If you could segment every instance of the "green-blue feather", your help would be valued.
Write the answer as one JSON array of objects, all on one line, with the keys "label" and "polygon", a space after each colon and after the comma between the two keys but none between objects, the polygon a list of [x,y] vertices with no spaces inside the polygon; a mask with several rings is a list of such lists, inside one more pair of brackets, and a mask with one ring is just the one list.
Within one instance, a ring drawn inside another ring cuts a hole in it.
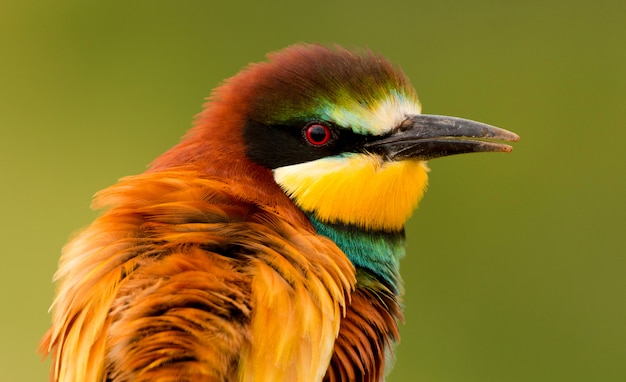
[{"label": "green-blue feather", "polygon": [[388,287],[394,294],[399,295],[401,288],[401,280],[399,270],[399,261],[405,254],[405,238],[404,231],[391,232],[379,231],[364,231],[351,225],[322,223],[311,214],[307,214],[311,222],[318,233],[329,238],[335,242],[340,249],[344,252],[355,267],[363,269],[374,275]]}]

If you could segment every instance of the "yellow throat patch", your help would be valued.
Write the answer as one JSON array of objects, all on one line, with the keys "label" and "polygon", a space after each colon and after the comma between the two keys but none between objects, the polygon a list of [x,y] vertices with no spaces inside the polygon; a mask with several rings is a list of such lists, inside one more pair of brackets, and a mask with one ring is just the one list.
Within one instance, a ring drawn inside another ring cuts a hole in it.
[{"label": "yellow throat patch", "polygon": [[428,168],[424,161],[408,160],[394,162],[384,161],[381,157],[371,154],[345,154],[341,156],[324,158],[317,160],[274,169],[274,179],[301,209],[314,214],[320,222],[352,224],[365,229],[378,230],[397,230],[401,229],[424,194],[428,180]]}]

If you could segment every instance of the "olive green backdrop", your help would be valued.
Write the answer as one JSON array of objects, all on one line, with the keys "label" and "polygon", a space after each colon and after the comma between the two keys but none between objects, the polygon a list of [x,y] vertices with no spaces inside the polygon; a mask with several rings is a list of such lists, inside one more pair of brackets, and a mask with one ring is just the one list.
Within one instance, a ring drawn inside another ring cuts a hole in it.
[{"label": "olive green backdrop", "polygon": [[62,245],[73,231],[88,224],[97,214],[89,209],[91,195],[123,176],[141,172],[150,161],[179,140],[213,87],[249,62],[262,60],[265,53],[299,41],[334,42],[350,46],[370,46],[403,67],[418,90],[426,113],[447,114],[485,121],[517,132],[522,136],[513,153],[458,156],[431,161],[431,188],[407,228],[409,252],[402,265],[406,288],[406,320],[391,381],[465,382],[504,381],[626,381],[626,289],[625,204],[626,1],[403,1],[385,0],[291,2],[261,1],[16,1],[0,1],[0,230],[2,249],[0,287],[0,381],[44,381],[49,363],[36,354],[37,343],[51,321],[46,312],[53,295],[51,280]]}]

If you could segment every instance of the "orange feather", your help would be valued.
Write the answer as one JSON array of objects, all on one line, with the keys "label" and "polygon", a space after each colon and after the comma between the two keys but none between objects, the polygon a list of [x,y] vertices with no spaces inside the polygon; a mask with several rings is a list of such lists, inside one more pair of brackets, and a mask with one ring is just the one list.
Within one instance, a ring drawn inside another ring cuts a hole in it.
[{"label": "orange feather", "polygon": [[[318,378],[326,372],[314,366],[328,364],[339,323],[355,280],[353,267],[333,242],[314,233],[309,225],[297,226],[288,223],[281,217],[298,213],[290,204],[267,207],[242,201],[252,195],[241,196],[231,182],[207,178],[198,172],[180,169],[130,177],[98,194],[95,204],[113,206],[66,247],[56,278],[61,280],[54,306],[54,325],[41,346],[45,352],[54,349],[54,380],[119,380],[148,381],[156,377],[174,380],[237,380],[240,374],[266,380],[301,380]],[[323,338],[331,338],[325,353],[318,350]],[[294,344],[290,339],[294,334],[302,339]]]}]

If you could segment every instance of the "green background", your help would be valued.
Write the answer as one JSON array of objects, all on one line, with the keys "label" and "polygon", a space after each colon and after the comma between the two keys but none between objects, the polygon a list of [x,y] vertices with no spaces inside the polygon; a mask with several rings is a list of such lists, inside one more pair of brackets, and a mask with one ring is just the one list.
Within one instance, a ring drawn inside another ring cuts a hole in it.
[{"label": "green background", "polygon": [[53,295],[51,280],[61,248],[71,232],[89,223],[97,214],[89,209],[91,195],[123,176],[141,172],[150,161],[179,140],[213,87],[249,62],[262,60],[265,53],[302,40],[372,47],[403,67],[417,88],[426,113],[454,115],[484,121],[519,133],[522,138],[512,153],[461,156],[431,160],[431,187],[407,228],[409,254],[402,264],[406,287],[406,319],[391,381],[467,382],[504,381],[626,381],[626,292],[625,199],[626,3],[622,1],[403,1],[385,0],[292,2],[260,1],[0,1],[0,234],[3,247],[0,283],[0,381],[43,381],[49,365],[36,354],[37,343],[51,321],[46,312]]}]

